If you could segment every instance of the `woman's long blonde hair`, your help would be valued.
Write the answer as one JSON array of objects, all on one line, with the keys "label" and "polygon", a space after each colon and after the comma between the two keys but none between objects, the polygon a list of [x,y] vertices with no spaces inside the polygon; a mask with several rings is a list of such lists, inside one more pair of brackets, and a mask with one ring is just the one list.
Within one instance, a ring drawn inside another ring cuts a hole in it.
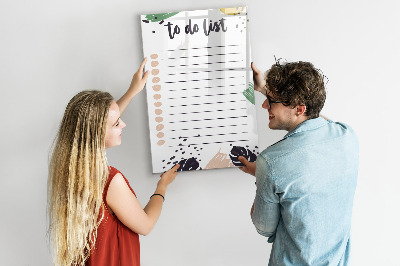
[{"label": "woman's long blonde hair", "polygon": [[102,194],[108,175],[108,165],[105,153],[105,137],[109,108],[113,99],[109,93],[97,91],[83,91],[74,96],[67,105],[54,145],[49,167],[48,192],[49,232],[51,236],[54,255],[54,261],[56,265],[83,265],[89,256],[96,240],[97,230],[104,213],[102,206]]}]

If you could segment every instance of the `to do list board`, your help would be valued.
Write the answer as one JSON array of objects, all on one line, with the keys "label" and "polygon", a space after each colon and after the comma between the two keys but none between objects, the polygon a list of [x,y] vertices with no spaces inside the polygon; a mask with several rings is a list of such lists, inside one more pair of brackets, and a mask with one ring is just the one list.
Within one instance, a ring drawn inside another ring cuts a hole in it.
[{"label": "to do list board", "polygon": [[146,85],[153,173],[164,172],[177,163],[181,164],[179,170],[197,170],[232,167],[241,165],[237,158],[241,155],[254,162],[258,153],[258,140],[256,124],[256,113],[251,71],[249,71],[250,61],[249,35],[247,30],[248,20],[246,7],[226,8],[141,15],[141,20],[144,56],[148,59],[145,68],[151,72]]}]

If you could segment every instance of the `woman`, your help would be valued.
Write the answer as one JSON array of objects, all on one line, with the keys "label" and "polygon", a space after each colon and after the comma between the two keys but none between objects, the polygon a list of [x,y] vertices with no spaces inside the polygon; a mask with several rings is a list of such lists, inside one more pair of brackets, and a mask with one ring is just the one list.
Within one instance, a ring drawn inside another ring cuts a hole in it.
[{"label": "woman", "polygon": [[177,174],[178,165],[161,175],[155,192],[143,210],[126,178],[115,168],[108,166],[105,150],[121,144],[121,130],[126,126],[120,117],[134,96],[142,90],[148,77],[148,71],[143,76],[143,70],[146,60],[145,58],[133,77],[130,87],[123,97],[115,102],[109,93],[97,91],[84,91],[79,93],[71,99],[65,111],[56,140],[49,168],[48,201],[50,224],[49,230],[53,239],[54,259],[56,265],[140,265],[140,248],[138,234],[147,235],[153,228],[160,215],[167,187],[174,179]]}]

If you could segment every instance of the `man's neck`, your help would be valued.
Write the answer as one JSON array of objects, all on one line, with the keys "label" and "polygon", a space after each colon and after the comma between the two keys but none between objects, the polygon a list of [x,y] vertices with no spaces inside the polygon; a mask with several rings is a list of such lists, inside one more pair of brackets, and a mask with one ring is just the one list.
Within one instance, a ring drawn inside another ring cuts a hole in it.
[{"label": "man's neck", "polygon": [[291,131],[297,127],[302,123],[305,121],[311,119],[307,116],[302,116],[304,115],[297,117],[295,121],[294,120],[289,130],[287,131]]}]

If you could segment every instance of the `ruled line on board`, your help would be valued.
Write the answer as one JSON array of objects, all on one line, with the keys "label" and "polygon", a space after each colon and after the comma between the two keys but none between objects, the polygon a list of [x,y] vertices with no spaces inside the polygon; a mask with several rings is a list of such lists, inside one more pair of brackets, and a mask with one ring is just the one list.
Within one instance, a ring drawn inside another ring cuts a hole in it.
[{"label": "ruled line on board", "polygon": [[212,127],[208,126],[210,127],[205,127],[201,128],[201,127],[194,128],[180,129],[176,129],[170,130],[168,131],[173,131],[190,130],[197,129],[195,130],[202,129],[218,128],[223,127],[231,127],[242,126],[246,126],[249,124],[245,123],[243,124],[238,124],[240,125],[236,124],[232,125],[216,126]]},{"label": "ruled line on board", "polygon": [[216,120],[233,119],[239,119],[245,117],[247,117],[247,115],[244,116],[230,117],[209,118],[201,119],[187,120],[186,122],[185,120],[179,121],[171,121],[169,122],[170,124],[175,123],[179,123],[194,122],[207,121]]},{"label": "ruled line on board", "polygon": [[208,95],[199,95],[189,96],[185,96],[174,98],[166,98],[171,100],[174,99],[178,99],[189,98],[193,97],[194,98],[203,97],[216,96],[231,95],[238,94],[242,94],[242,92],[236,92],[232,93],[224,93],[220,94]]},{"label": "ruled line on board", "polygon": [[169,84],[174,83],[182,83],[189,82],[206,81],[217,80],[230,79],[239,78],[243,78],[246,76],[235,76],[233,77],[220,77],[208,79],[204,79],[190,80],[173,81],[168,81],[163,83]]},{"label": "ruled line on board", "polygon": [[247,109],[246,107],[242,108],[231,109],[219,110],[212,110],[198,111],[182,113],[170,113],[166,115],[182,115],[194,113],[203,113],[214,112],[229,111],[233,111]]},{"label": "ruled line on board", "polygon": [[199,87],[192,88],[180,89],[172,90],[168,90],[169,92],[174,91],[179,91],[195,89],[203,89],[218,88],[227,87],[238,86],[242,86],[247,84],[241,83],[243,84],[238,84],[222,85],[215,86]]},{"label": "ruled line on board", "polygon": [[232,45],[224,45],[214,46],[198,47],[185,48],[175,49],[171,49],[166,51],[178,51],[187,50],[194,49],[192,50],[203,49],[217,48],[230,47],[236,47],[241,45],[230,44]]},{"label": "ruled line on board", "polygon": [[172,68],[179,67],[183,67],[196,66],[206,64],[206,65],[219,64],[232,63],[243,62],[243,60],[235,60],[231,61],[221,62],[203,63],[194,64],[182,65],[172,65],[166,66]]},{"label": "ruled line on board", "polygon": [[242,54],[240,53],[227,53],[223,54],[218,54],[208,55],[210,54],[204,55],[196,55],[190,56],[174,57],[169,57],[165,59],[160,59],[163,60],[170,60],[181,59],[190,58],[207,57],[218,56],[229,55]]},{"label": "ruled line on board", "polygon": [[[240,132],[228,133],[215,134],[201,135],[200,134],[196,136],[197,135],[193,136],[189,136],[192,137],[209,137],[214,136],[229,135],[233,135],[249,133],[250,132],[245,131],[244,132]],[[187,139],[190,137],[188,137],[184,136],[186,137],[170,138],[168,139],[176,140],[174,139],[179,139],[183,138]]]},{"label": "ruled line on board", "polygon": [[[175,73],[169,73],[166,75],[173,75],[190,74],[194,74],[206,72],[206,73],[213,72],[221,72],[239,70],[236,68],[230,68],[228,69],[222,69],[212,70],[196,71],[187,72]],[[245,71],[245,69],[241,69],[241,71]]]},{"label": "ruled line on board", "polygon": [[184,105],[174,106],[168,106],[171,107],[179,107],[186,106],[195,105],[210,104],[219,104],[223,103],[236,102],[246,102],[246,100],[242,100],[238,101],[231,101],[223,102],[207,103],[191,104]]},{"label": "ruled line on board", "polygon": [[222,143],[236,142],[243,141],[251,141],[249,140],[233,140],[231,141],[224,141],[218,142],[202,143],[192,143],[185,145],[181,144],[173,146],[167,146],[170,147],[175,147],[190,146],[202,145],[207,144]]}]

